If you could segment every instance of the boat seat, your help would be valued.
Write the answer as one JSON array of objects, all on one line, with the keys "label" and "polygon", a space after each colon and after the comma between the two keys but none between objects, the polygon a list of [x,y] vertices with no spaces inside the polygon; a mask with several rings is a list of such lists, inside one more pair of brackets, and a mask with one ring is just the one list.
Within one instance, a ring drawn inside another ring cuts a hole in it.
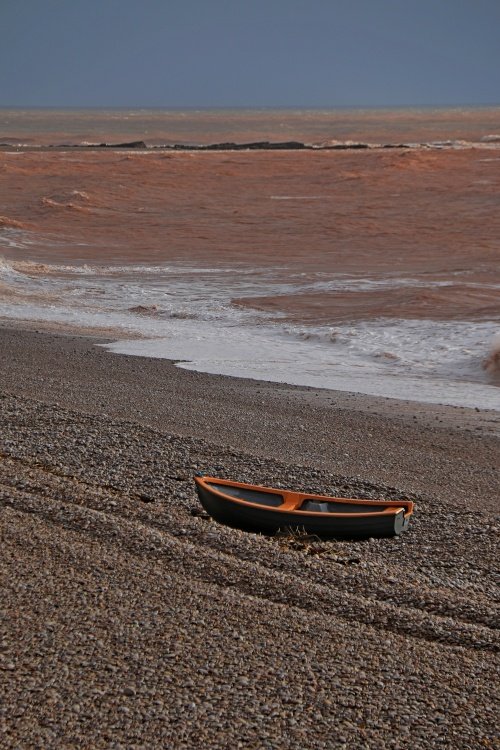
[{"label": "boat seat", "polygon": [[384,505],[359,505],[355,503],[334,502],[320,502],[310,499],[305,499],[298,510],[303,511],[326,513],[379,513],[385,510]]},{"label": "boat seat", "polygon": [[278,507],[283,504],[284,499],[282,495],[274,493],[265,492],[213,483],[208,483],[208,485],[218,491],[235,498],[270,507]]}]

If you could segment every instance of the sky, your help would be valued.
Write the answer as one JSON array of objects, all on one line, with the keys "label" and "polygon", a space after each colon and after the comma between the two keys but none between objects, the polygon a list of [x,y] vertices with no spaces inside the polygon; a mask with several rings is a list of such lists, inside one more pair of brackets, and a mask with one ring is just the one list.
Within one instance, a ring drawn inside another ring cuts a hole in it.
[{"label": "sky", "polygon": [[0,46],[0,106],[197,107],[245,107],[438,106],[500,104],[500,0],[0,0],[2,39]]}]

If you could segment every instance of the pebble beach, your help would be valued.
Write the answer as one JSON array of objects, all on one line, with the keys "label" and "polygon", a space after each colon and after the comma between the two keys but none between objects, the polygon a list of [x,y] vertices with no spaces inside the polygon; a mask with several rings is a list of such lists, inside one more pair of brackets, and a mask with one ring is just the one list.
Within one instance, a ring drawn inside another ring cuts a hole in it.
[{"label": "pebble beach", "polygon": [[[291,749],[378,748],[472,750],[498,747],[498,591],[495,587],[499,522],[500,412],[430,405],[190,372],[168,361],[112,354],[99,347],[105,340],[4,324],[0,329],[0,515],[1,523],[0,748],[262,748]],[[398,538],[357,541],[327,541],[286,534],[271,538],[226,528],[207,518],[197,499],[192,476],[199,471],[258,484],[341,496],[414,500],[416,508],[409,530]]]}]

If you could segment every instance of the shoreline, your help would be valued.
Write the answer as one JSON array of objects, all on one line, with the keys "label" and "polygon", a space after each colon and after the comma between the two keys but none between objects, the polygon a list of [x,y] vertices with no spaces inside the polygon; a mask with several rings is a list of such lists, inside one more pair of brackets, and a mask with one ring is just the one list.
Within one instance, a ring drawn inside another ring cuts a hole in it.
[{"label": "shoreline", "polygon": [[[198,373],[177,368],[169,361],[112,354],[95,345],[106,338],[39,332],[0,323],[0,514],[2,601],[5,625],[0,642],[0,745],[7,747],[208,747],[218,750],[234,747],[324,750],[333,747],[465,750],[495,744],[499,639],[494,577],[497,565],[498,511],[498,422],[487,413],[404,402]],[[205,516],[195,496],[193,473],[210,469],[219,475],[270,485],[349,496],[414,499],[417,507],[409,529],[398,538],[340,542],[261,536],[223,527]]]},{"label": "shoreline", "polygon": [[[405,482],[418,491],[426,490],[425,483],[414,474],[408,449],[413,443],[417,458],[425,465],[425,456],[432,457],[433,470],[442,463],[445,442],[466,461],[478,450],[478,439],[485,448],[484,465],[494,467],[497,442],[500,437],[500,413],[492,410],[406,401],[356,393],[204,373],[179,367],[171,360],[112,353],[102,346],[110,342],[107,332],[85,334],[42,330],[36,323],[29,327],[0,321],[0,341],[5,357],[2,385],[7,391],[91,413],[100,413],[99,404],[103,403],[110,418],[131,418],[154,428],[158,427],[186,437],[209,438],[216,444],[233,445],[253,452],[267,450],[276,459],[329,467],[334,466],[351,475],[373,472],[376,479],[398,486]],[[477,484],[476,480],[466,481],[467,466],[463,472],[464,494]],[[48,378],[40,377],[38,373],[49,370],[59,375]],[[433,485],[446,491],[447,485],[433,478]],[[497,493],[492,492],[493,509],[497,508]],[[171,404],[168,389],[177,400]]]}]

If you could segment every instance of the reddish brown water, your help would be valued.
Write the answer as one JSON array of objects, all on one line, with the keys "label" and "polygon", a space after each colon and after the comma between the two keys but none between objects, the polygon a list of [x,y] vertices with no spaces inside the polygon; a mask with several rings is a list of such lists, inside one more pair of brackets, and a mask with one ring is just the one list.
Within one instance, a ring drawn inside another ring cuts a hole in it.
[{"label": "reddish brown water", "polygon": [[0,152],[0,226],[29,230],[38,240],[28,248],[4,247],[2,251],[7,259],[65,263],[143,263],[184,262],[212,268],[237,265],[242,268],[280,267],[283,281],[296,274],[379,278],[418,277],[424,282],[447,281],[454,285],[409,291],[396,288],[346,292],[334,295],[317,291],[250,300],[253,306],[284,311],[297,320],[332,322],[376,316],[485,319],[500,318],[500,151],[470,150],[417,151],[196,153],[61,151]]},{"label": "reddish brown water", "polygon": [[[322,112],[0,112],[0,143],[29,143],[31,147],[0,146],[0,265],[0,316],[112,330],[118,339],[134,334],[136,341],[117,350],[192,362],[194,369],[407,398],[499,408],[498,393],[500,339],[500,108],[485,110]],[[135,141],[153,143],[193,143],[295,140],[326,145],[338,140],[393,144],[441,140],[449,143],[391,149],[217,152],[150,150],[48,148],[54,143]]]},{"label": "reddish brown water", "polygon": [[49,109],[19,110],[0,109],[0,143],[45,145],[64,144],[127,142],[142,139],[149,145],[184,143],[199,144],[233,141],[241,143],[260,140],[281,141],[296,140],[308,143],[322,144],[337,141],[356,141],[376,143],[400,143],[456,140],[477,141],[500,133],[500,107],[475,108],[457,107],[453,108],[392,109],[384,108],[350,109],[287,109],[163,110]]}]

